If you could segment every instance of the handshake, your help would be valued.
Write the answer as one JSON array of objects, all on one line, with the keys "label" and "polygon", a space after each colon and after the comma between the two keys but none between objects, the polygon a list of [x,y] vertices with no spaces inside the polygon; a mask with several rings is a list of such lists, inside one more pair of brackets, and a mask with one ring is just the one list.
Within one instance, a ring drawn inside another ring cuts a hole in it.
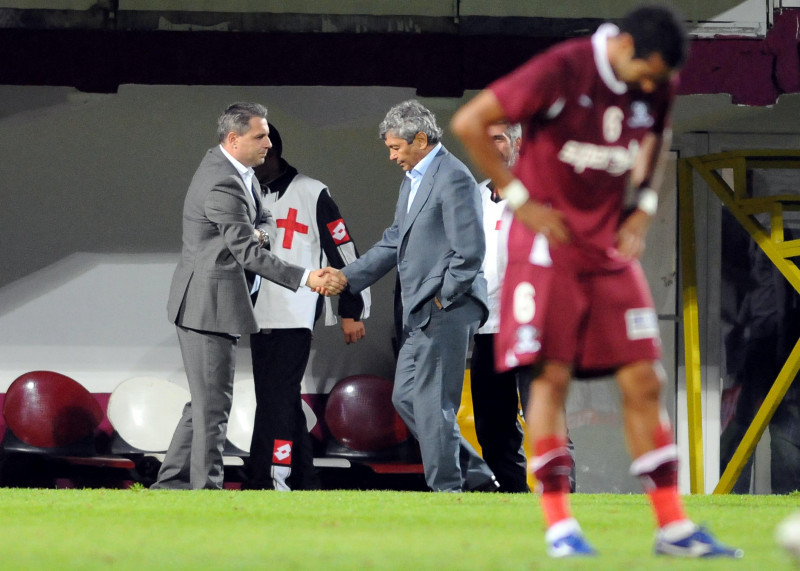
[{"label": "handshake", "polygon": [[306,285],[319,294],[327,296],[334,296],[339,294],[347,284],[347,279],[342,271],[329,266],[316,270],[310,272]]}]

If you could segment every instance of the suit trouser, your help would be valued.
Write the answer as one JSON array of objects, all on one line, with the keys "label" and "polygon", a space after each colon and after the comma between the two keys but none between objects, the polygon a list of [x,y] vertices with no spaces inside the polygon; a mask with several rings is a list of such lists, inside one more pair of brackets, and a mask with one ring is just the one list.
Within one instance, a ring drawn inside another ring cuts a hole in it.
[{"label": "suit trouser", "polygon": [[419,442],[426,481],[431,490],[456,492],[479,487],[492,478],[492,472],[470,444],[462,437],[457,422],[457,414],[460,406],[469,340],[477,329],[483,310],[472,298],[465,296],[444,311],[434,307],[429,321],[425,326],[407,331],[399,353],[392,399],[398,413]]},{"label": "suit trouser", "polygon": [[230,335],[198,331],[176,326],[184,365],[188,379],[191,401],[185,406],[153,488],[158,489],[222,489],[224,481],[223,451],[226,437],[228,419],[231,408],[236,349],[239,338]]},{"label": "suit trouser", "polygon": [[516,370],[499,373],[494,368],[494,334],[475,334],[471,362],[471,389],[476,435],[482,449],[482,455],[496,477],[502,492],[530,492],[527,482],[526,467],[527,463],[523,448],[524,433],[518,418],[520,401],[519,397]]},{"label": "suit trouser", "polygon": [[273,463],[280,464],[282,460],[273,458],[276,441],[291,442],[290,466],[292,470],[289,482],[291,489],[317,489],[321,486],[313,462],[313,448],[302,407],[301,384],[310,353],[312,333],[308,328],[272,329],[267,333],[252,334],[250,340],[256,399],[256,409],[248,469],[248,487],[256,489],[273,489],[271,470]]}]

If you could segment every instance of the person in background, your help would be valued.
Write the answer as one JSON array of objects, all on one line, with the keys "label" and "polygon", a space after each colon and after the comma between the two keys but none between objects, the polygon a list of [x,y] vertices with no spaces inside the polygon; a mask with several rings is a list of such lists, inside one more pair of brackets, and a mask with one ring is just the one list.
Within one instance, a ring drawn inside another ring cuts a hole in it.
[{"label": "person in background", "polygon": [[[313,463],[313,449],[302,406],[301,385],[310,354],[313,328],[318,317],[325,312],[327,326],[336,323],[328,300],[307,289],[292,290],[266,282],[261,288],[254,310],[261,331],[250,336],[256,399],[256,409],[250,455],[247,463],[248,487],[252,489],[275,489],[280,491],[316,489],[321,486]],[[339,269],[358,258],[358,253],[347,226],[327,187],[321,182],[300,173],[282,157],[283,141],[277,129],[270,123],[269,130],[272,145],[263,164],[254,168],[260,184],[262,203],[275,220],[270,243],[272,253],[282,260],[302,266],[315,268],[329,265]],[[364,318],[368,317],[370,302],[369,288],[356,295],[346,290],[339,297],[338,307],[345,344],[355,343],[365,336]]]},{"label": "person in background", "polygon": [[[486,243],[486,252],[483,265],[487,286],[489,317],[474,335],[470,366],[471,394],[477,440],[481,447],[481,454],[496,477],[501,492],[529,492],[526,469],[526,459],[523,447],[524,432],[518,417],[520,409],[520,399],[516,370],[497,372],[494,363],[494,338],[499,328],[500,315],[499,310],[500,287],[505,269],[505,230],[510,222],[510,215],[504,217],[506,202],[500,198],[492,181],[488,179],[479,184],[483,211],[483,224]],[[510,168],[517,160],[521,138],[521,128],[519,124],[510,125],[507,121],[488,126],[488,134],[505,164]]]},{"label": "person in background", "polygon": [[[720,440],[720,473],[724,472],[751,423],[780,372],[800,334],[800,297],[754,240],[747,243],[748,253],[745,263],[749,264],[745,290],[735,325],[726,339],[726,351],[730,365],[729,370],[734,376],[738,391],[733,418],[723,429]],[[796,379],[789,387],[769,423],[770,443],[770,480],[772,494],[788,494],[800,489],[800,384]],[[733,487],[733,493],[749,493],[751,486],[752,456]],[[793,240],[793,230],[785,228],[785,241]],[[742,259],[741,250],[736,250],[737,262]]]}]

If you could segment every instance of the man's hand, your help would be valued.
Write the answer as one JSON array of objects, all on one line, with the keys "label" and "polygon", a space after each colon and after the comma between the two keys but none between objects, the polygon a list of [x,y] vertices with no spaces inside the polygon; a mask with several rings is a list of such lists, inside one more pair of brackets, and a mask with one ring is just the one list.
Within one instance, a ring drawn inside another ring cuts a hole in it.
[{"label": "man's hand", "polygon": [[343,273],[339,270],[329,266],[318,270],[311,271],[308,278],[306,285],[319,294],[327,296],[339,295],[347,284],[347,280]]},{"label": "man's hand", "polygon": [[563,213],[548,206],[529,200],[517,208],[514,214],[526,227],[535,232],[543,234],[546,236],[551,246],[567,243],[570,239],[569,231],[566,225]]},{"label": "man's hand", "polygon": [[341,322],[346,344],[350,344],[356,342],[365,336],[365,327],[363,323],[352,318],[342,318]]},{"label": "man's hand", "polygon": [[628,260],[640,258],[645,249],[645,238],[651,222],[652,217],[640,209],[636,209],[633,213],[624,220],[620,226],[617,233],[617,249],[621,258]]}]

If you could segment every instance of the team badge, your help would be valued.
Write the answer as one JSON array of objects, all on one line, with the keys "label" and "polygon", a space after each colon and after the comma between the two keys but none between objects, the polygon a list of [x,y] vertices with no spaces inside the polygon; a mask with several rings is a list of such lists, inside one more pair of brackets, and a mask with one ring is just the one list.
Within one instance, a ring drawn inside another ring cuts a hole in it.
[{"label": "team badge", "polygon": [[536,327],[529,325],[524,325],[517,328],[516,335],[516,341],[514,347],[514,352],[517,354],[528,354],[538,352],[541,348],[541,343],[539,340],[539,334]]},{"label": "team badge", "polygon": [[340,245],[350,241],[350,238],[343,220],[342,218],[327,224],[328,229],[336,245]]},{"label": "team badge", "polygon": [[628,339],[632,340],[653,339],[658,339],[660,331],[658,324],[658,318],[654,310],[650,308],[638,308],[626,310],[625,319]]},{"label": "team badge", "polygon": [[274,443],[272,463],[275,464],[291,466],[291,460],[292,442],[290,441],[276,439]]},{"label": "team badge", "polygon": [[631,105],[631,116],[628,120],[628,126],[632,128],[650,128],[654,124],[654,120],[649,111],[649,107],[647,103],[643,101],[634,101]]}]

